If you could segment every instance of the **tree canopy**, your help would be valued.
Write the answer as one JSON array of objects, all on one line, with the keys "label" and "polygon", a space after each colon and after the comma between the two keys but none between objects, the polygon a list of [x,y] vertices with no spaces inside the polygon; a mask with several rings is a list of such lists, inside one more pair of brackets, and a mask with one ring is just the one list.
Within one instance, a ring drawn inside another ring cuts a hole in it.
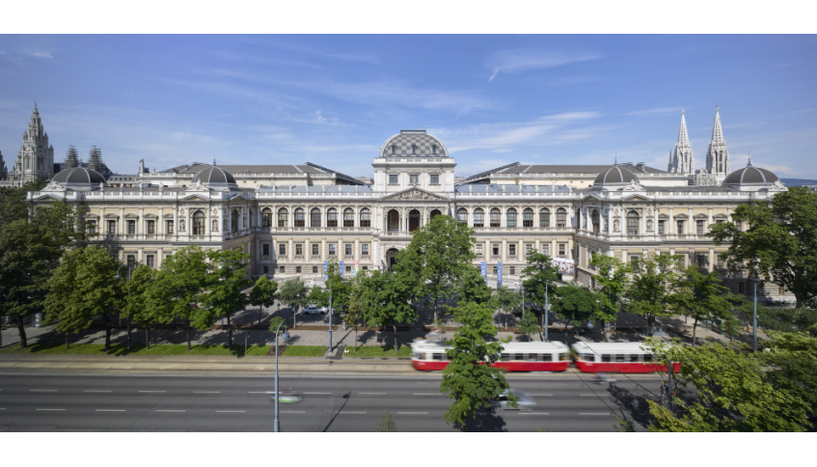
[{"label": "tree canopy", "polygon": [[369,326],[378,326],[382,328],[392,327],[394,334],[394,349],[398,349],[396,327],[398,323],[411,323],[418,319],[418,313],[410,303],[412,295],[412,285],[400,272],[380,271],[375,271],[361,280],[363,291],[360,299],[365,315],[365,320]]},{"label": "tree canopy", "polygon": [[651,255],[640,259],[637,265],[633,265],[633,273],[631,282],[626,292],[626,296],[629,301],[628,311],[645,318],[649,327],[649,336],[652,336],[656,318],[675,315],[671,302],[671,298],[677,286],[679,276],[675,269],[681,256],[662,253],[658,255]]},{"label": "tree canopy", "polygon": [[198,321],[209,329],[218,318],[226,317],[228,328],[228,347],[232,350],[232,328],[230,319],[233,314],[244,309],[250,302],[249,294],[243,292],[254,284],[248,274],[246,261],[250,259],[250,255],[243,252],[241,246],[236,250],[209,250],[206,255],[209,266],[206,278],[206,292],[199,295],[200,310]]},{"label": "tree canopy", "polygon": [[565,328],[570,323],[580,323],[586,321],[591,321],[599,317],[601,310],[599,306],[599,295],[598,293],[574,284],[569,284],[558,288],[557,292],[557,296],[552,305],[552,309],[565,323]]},{"label": "tree canopy", "polygon": [[678,282],[678,290],[672,298],[673,303],[677,310],[693,318],[693,346],[696,346],[696,332],[699,321],[720,321],[724,327],[734,333],[738,327],[738,322],[734,313],[735,307],[733,301],[738,297],[732,297],[727,288],[721,285],[721,280],[718,273],[702,274],[696,266],[691,266],[684,271],[683,275]]},{"label": "tree canopy", "polygon": [[629,282],[629,274],[633,271],[630,267],[616,258],[598,253],[591,258],[590,265],[598,269],[597,273],[593,275],[596,285],[598,294],[600,311],[599,318],[602,322],[615,322],[618,314],[622,309],[622,304]]},{"label": "tree canopy", "polygon": [[261,313],[262,307],[269,307],[273,306],[277,296],[276,293],[278,285],[276,281],[271,281],[267,278],[266,274],[262,274],[257,280],[250,292],[250,303],[254,306],[259,307],[259,326],[261,322]]}]

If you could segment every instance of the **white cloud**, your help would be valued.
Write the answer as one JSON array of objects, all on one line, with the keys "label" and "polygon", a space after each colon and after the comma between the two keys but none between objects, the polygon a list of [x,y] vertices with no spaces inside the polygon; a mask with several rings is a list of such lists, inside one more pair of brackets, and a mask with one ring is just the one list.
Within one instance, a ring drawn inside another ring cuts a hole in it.
[{"label": "white cloud", "polygon": [[658,108],[655,108],[625,113],[624,115],[635,116],[649,116],[669,114],[676,113],[680,109],[677,107],[662,107]]},{"label": "white cloud", "polygon": [[534,69],[542,69],[553,68],[578,62],[598,59],[603,56],[599,54],[579,54],[573,55],[526,49],[515,49],[513,50],[505,50],[494,53],[486,59],[485,65],[492,73],[488,81],[491,83],[499,72],[508,73],[514,73]]},{"label": "white cloud", "polygon": [[316,123],[326,123],[327,119],[323,116],[322,117],[322,113],[319,109],[315,113],[315,118],[313,121]]}]

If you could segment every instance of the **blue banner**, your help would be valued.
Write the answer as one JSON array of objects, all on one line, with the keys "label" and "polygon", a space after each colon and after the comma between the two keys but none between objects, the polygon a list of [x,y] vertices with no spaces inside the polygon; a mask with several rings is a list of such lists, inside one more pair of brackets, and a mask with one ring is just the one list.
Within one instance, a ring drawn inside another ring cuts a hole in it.
[{"label": "blue banner", "polygon": [[481,275],[483,276],[486,283],[487,285],[487,267],[486,262],[481,262]]},{"label": "blue banner", "polygon": [[328,261],[325,261],[324,264],[324,270],[325,274],[324,277],[324,281],[327,282],[328,280],[328,274],[326,274],[328,270]]},{"label": "blue banner", "polygon": [[344,270],[344,265],[343,261],[340,261],[339,264],[339,273],[341,278],[343,278]]},{"label": "blue banner", "polygon": [[497,265],[497,282],[498,286],[501,285],[502,285],[502,262],[498,262]]}]

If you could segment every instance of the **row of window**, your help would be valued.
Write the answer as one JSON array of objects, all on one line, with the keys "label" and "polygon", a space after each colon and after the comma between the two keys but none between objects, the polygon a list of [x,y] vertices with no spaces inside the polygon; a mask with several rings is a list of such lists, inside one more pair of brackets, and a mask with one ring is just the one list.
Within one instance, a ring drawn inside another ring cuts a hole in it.
[{"label": "row of window", "polygon": [[[499,257],[501,253],[501,244],[497,243],[493,243],[491,247],[491,253],[493,257]],[[508,256],[515,257],[517,253],[517,243],[507,243],[508,251]],[[558,243],[558,252],[559,256],[564,256],[566,253],[567,244],[563,243]],[[475,252],[478,257],[483,256],[483,243],[475,243]],[[525,252],[525,257],[530,256],[535,244],[529,243],[524,244]],[[549,248],[550,244],[541,244],[542,253],[546,255],[550,255]]]},{"label": "row of window", "polygon": [[[411,154],[416,155],[419,148],[416,144],[412,144],[411,147]],[[432,155],[437,155],[438,153],[438,149],[437,145],[431,145]],[[391,154],[397,154],[397,145],[392,145],[391,148]]]},{"label": "row of window", "polygon": [[[393,185],[399,184],[399,174],[388,174],[388,184]],[[409,185],[419,185],[419,174],[409,174]],[[430,184],[434,185],[438,185],[440,183],[438,174],[430,174]]]},{"label": "row of window", "polygon": [[[637,363],[651,363],[655,360],[652,354],[601,354],[601,362]],[[579,355],[580,359],[585,361],[596,362],[596,354],[589,353]]]},{"label": "row of window", "polygon": [[[354,243],[346,243],[344,246],[344,254],[347,258],[353,256],[354,247]],[[287,255],[287,243],[278,243],[278,257],[284,257]],[[304,252],[304,243],[294,243],[295,256],[303,256]],[[320,256],[320,243],[311,243],[311,252],[312,256]],[[333,243],[327,243],[329,257],[330,256],[336,256],[337,249],[337,244]],[[361,243],[361,256],[368,256],[370,251],[370,247],[369,243]],[[270,256],[270,244],[266,243],[262,245],[262,256]]]},{"label": "row of window", "polygon": [[[706,234],[707,229],[705,220],[697,220],[695,224],[696,230],[696,235],[702,235]],[[676,220],[676,234],[681,235],[686,234],[685,225],[686,227],[686,220]],[[658,235],[666,235],[666,220],[658,220]],[[715,223],[725,222],[723,220],[719,220]]]},{"label": "row of window", "polygon": [[[506,226],[512,228],[518,226],[518,211],[514,208],[510,208],[505,212],[506,220]],[[501,210],[497,208],[492,208],[489,213],[489,227],[500,227],[502,214]],[[522,213],[522,227],[534,227],[534,210],[530,208],[525,208]],[[476,208],[473,212],[473,227],[485,227],[485,211],[481,208]],[[539,227],[551,227],[551,213],[548,208],[544,208],[539,211]],[[567,211],[563,208],[558,208],[555,214],[555,227],[566,227],[567,223]],[[461,208],[457,210],[457,218],[460,223],[468,224],[469,211],[465,208]]]},{"label": "row of window", "polygon": [[[278,271],[279,273],[284,274],[288,272],[292,273],[294,267],[294,274],[300,274],[304,273],[302,266],[291,266],[288,268],[285,266],[279,266]],[[351,274],[353,271],[352,266],[344,266],[345,274]],[[319,266],[311,266],[312,274],[319,274]],[[263,274],[269,274],[270,271],[269,266],[263,266]],[[362,270],[367,271],[369,266],[362,266]]]},{"label": "row of window", "polygon": [[[296,208],[293,214],[293,227],[306,227],[306,211],[302,208]],[[338,209],[332,208],[326,211],[326,227],[338,227],[339,217]],[[310,211],[310,227],[317,228],[322,227],[322,219],[323,213],[319,208],[315,208]],[[371,211],[367,208],[362,208],[359,214],[359,227],[367,228],[371,226]],[[355,214],[353,209],[348,208],[343,211],[342,216],[343,227],[354,227]],[[278,209],[278,227],[284,228],[289,226],[289,211],[285,208]],[[268,228],[272,226],[272,217],[273,213],[271,209],[266,208],[262,210],[262,227]]]}]

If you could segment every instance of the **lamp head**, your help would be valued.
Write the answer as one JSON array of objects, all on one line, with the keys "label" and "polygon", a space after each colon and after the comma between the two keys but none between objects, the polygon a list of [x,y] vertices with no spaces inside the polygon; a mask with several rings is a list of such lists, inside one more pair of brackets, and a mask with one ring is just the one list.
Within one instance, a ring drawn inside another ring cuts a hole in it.
[{"label": "lamp head", "polygon": [[288,335],[286,328],[284,332],[281,336],[281,339],[285,341],[289,339],[290,337],[289,333]]},{"label": "lamp head", "polygon": [[589,329],[593,329],[594,327],[592,323],[590,322],[588,322],[586,326]]},{"label": "lamp head", "polygon": [[118,273],[115,277],[115,279],[120,279],[123,277],[119,274]]}]

